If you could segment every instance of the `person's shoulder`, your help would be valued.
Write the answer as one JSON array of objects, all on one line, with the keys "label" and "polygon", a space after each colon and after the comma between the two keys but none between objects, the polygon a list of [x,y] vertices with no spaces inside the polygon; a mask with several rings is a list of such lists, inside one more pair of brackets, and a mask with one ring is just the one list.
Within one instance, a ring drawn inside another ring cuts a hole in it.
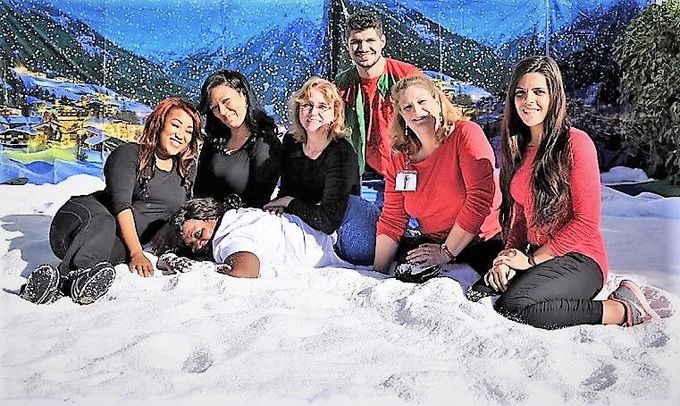
[{"label": "person's shoulder", "polygon": [[348,139],[343,137],[344,138],[336,138],[332,140],[329,146],[333,151],[337,151],[337,153],[344,155],[342,156],[352,155],[356,156],[356,153],[352,145]]},{"label": "person's shoulder", "polygon": [[357,70],[353,65],[351,67],[341,72],[336,76],[334,81],[336,85],[339,89],[345,88],[358,79],[358,74]]},{"label": "person's shoulder", "polygon": [[473,121],[469,120],[462,119],[457,121],[456,121],[454,130],[451,138],[458,137],[462,139],[467,139],[481,136],[484,137],[484,132],[480,125]]},{"label": "person's shoulder", "polygon": [[263,110],[258,109],[253,112],[253,121],[255,122],[256,128],[252,129],[258,136],[263,135],[269,133],[276,133],[276,127],[275,120],[270,116]]},{"label": "person's shoulder", "polygon": [[404,77],[422,73],[418,68],[411,64],[406,62],[402,61],[396,59],[386,58],[386,63],[394,73]]},{"label": "person's shoulder", "polygon": [[110,155],[108,159],[114,160],[125,159],[138,159],[141,146],[134,142],[127,142],[120,145],[113,150]]},{"label": "person's shoulder", "polygon": [[574,127],[570,127],[568,132],[569,142],[573,150],[574,149],[591,148],[596,148],[592,139],[585,131],[578,129]]},{"label": "person's shoulder", "polygon": [[296,139],[294,135],[289,131],[284,135],[281,141],[283,149],[286,150],[301,149],[302,147],[302,142]]},{"label": "person's shoulder", "polygon": [[140,145],[138,143],[134,142],[127,142],[122,144],[115,148],[112,152],[112,154],[116,153],[117,154],[125,154],[138,153],[140,149]]}]

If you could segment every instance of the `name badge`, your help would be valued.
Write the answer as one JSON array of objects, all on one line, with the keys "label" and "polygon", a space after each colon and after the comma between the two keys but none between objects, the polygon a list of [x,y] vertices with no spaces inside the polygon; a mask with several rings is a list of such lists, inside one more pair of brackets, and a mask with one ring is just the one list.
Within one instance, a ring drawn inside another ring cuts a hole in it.
[{"label": "name badge", "polygon": [[414,170],[401,170],[397,172],[395,183],[395,191],[415,191],[417,183],[417,172]]}]

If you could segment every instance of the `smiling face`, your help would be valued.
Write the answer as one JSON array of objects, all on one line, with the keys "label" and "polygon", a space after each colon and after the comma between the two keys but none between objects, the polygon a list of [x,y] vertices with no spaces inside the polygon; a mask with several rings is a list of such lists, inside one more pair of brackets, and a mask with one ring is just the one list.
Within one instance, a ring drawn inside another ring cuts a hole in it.
[{"label": "smiling face", "polygon": [[208,220],[189,219],[184,224],[182,228],[182,237],[185,243],[191,248],[194,253],[209,253],[212,248],[210,242],[213,236],[215,230],[216,220],[212,219]]},{"label": "smiling face", "polygon": [[379,33],[375,28],[369,28],[364,30],[354,30],[350,32],[347,42],[348,51],[351,58],[355,64],[365,69],[369,69],[377,63],[382,56],[382,51],[386,44],[386,39],[384,35]]},{"label": "smiling face", "polygon": [[540,137],[543,133],[543,124],[548,113],[550,105],[550,96],[546,79],[543,74],[536,72],[531,72],[522,76],[514,90],[514,104],[518,115],[524,124],[530,128],[532,137],[536,136]]},{"label": "smiling face", "polygon": [[439,102],[429,90],[417,85],[413,85],[404,89],[399,93],[397,103],[399,107],[399,113],[404,120],[407,126],[417,133],[421,130],[429,129],[436,130],[440,124],[439,119],[441,116],[441,106]]},{"label": "smiling face", "polygon": [[247,100],[244,94],[239,91],[224,84],[215,87],[210,91],[209,104],[209,108],[213,115],[225,125],[232,129],[240,127],[244,122],[247,111]]},{"label": "smiling face", "polygon": [[180,108],[175,108],[170,110],[166,117],[158,139],[157,151],[158,155],[164,158],[172,157],[180,154],[187,148],[192,139],[193,132],[194,128],[193,121],[190,115]]},{"label": "smiling face", "polygon": [[316,89],[312,88],[309,93],[309,98],[305,100],[300,101],[299,105],[298,116],[300,122],[302,126],[308,134],[316,132],[325,128],[328,132],[328,126],[332,123],[335,113],[332,102],[325,97],[322,92]]}]

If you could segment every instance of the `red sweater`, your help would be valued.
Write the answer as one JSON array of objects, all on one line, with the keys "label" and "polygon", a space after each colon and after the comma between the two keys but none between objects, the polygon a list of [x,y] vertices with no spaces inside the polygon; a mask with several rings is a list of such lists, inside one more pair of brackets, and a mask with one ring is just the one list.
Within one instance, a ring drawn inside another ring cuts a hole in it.
[{"label": "red sweater", "polygon": [[498,214],[501,198],[497,177],[494,173],[495,161],[493,150],[478,124],[468,121],[458,121],[451,136],[423,161],[411,165],[410,169],[417,170],[417,182],[416,191],[395,192],[395,180],[397,172],[404,169],[406,156],[400,153],[393,154],[387,169],[385,179],[385,202],[377,225],[377,234],[383,234],[398,242],[404,233],[409,217],[414,217],[419,221],[422,233],[438,241],[444,241],[454,224],[458,224],[461,228],[486,240],[500,232]]},{"label": "red sweater", "polygon": [[607,254],[600,230],[601,214],[601,187],[597,156],[594,144],[586,133],[572,127],[569,132],[572,161],[569,183],[571,206],[561,222],[547,231],[534,226],[527,228],[527,224],[534,224],[533,201],[530,194],[531,186],[531,170],[539,147],[529,147],[521,165],[511,181],[510,192],[514,200],[513,216],[506,244],[507,248],[522,248],[528,243],[538,246],[547,244],[556,255],[561,256],[571,252],[580,253],[594,260],[600,266],[605,281],[608,271]]}]

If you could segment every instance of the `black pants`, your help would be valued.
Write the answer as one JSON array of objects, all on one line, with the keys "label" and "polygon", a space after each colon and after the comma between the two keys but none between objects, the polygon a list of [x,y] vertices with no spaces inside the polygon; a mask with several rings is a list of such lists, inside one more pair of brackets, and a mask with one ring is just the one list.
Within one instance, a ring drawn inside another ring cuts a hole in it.
[{"label": "black pants", "polygon": [[603,275],[597,263],[587,256],[576,253],[570,253],[562,257],[557,257],[520,272],[509,282],[506,292],[502,293],[495,304],[496,310],[501,314],[515,321],[546,329],[553,329],[583,324],[601,324],[603,312],[602,302],[592,300],[603,287]]},{"label": "black pants", "polygon": [[[493,261],[502,249],[504,245],[499,235],[487,240],[469,244],[458,254],[456,263],[466,263],[472,267],[478,274],[483,275],[491,268]],[[425,243],[441,243],[424,236],[412,238],[402,238],[397,250],[395,257],[398,264],[406,261],[406,256],[409,251]]]},{"label": "black pants", "polygon": [[88,268],[101,261],[108,261],[115,265],[127,261],[127,252],[122,240],[117,234],[117,222],[109,210],[92,196],[75,196],[68,200],[56,213],[51,223],[49,239],[52,250],[56,256],[62,260],[59,269],[65,275],[70,271],[82,268]]}]

